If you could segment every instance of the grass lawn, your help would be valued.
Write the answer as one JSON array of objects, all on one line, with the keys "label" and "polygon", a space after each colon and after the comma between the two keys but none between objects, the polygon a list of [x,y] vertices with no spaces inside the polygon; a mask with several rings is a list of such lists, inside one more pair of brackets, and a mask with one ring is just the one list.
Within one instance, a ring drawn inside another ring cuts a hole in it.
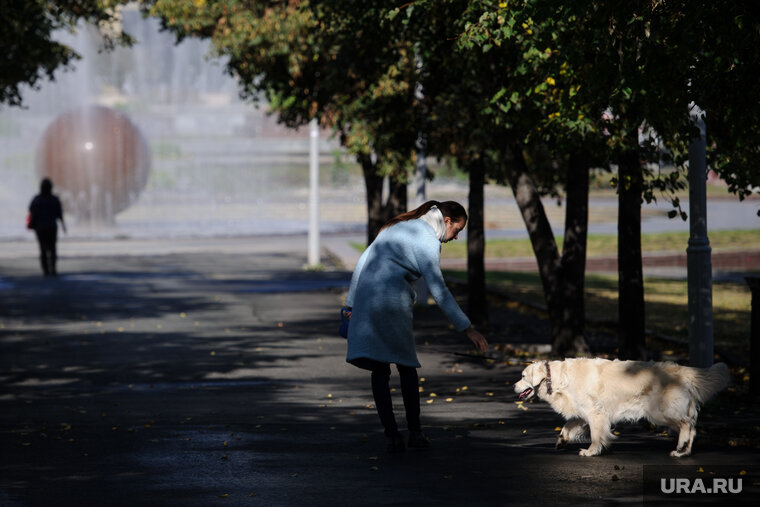
[{"label": "grass lawn", "polygon": [[[735,231],[711,231],[708,235],[712,250],[751,249],[760,249],[760,230],[737,230]],[[534,255],[529,239],[495,239],[486,241],[485,254],[487,258],[530,257]],[[668,233],[646,234],[642,235],[642,250],[649,252],[662,251],[673,251],[684,252],[688,243],[689,233]],[[587,257],[617,255],[617,235],[589,235],[587,242]],[[465,258],[467,247],[465,241],[455,241],[445,245],[442,250],[442,258]],[[557,237],[558,248],[562,249],[562,237]]]},{"label": "grass lawn", "polygon": [[[746,283],[715,282],[713,287],[714,346],[728,348],[738,354],[745,355],[749,353],[751,293]],[[688,340],[688,316],[687,281],[681,280],[654,278],[644,278],[646,327],[655,333]],[[587,274],[585,292],[586,315],[590,323],[606,323],[614,325],[618,314],[618,298],[617,277],[594,274]],[[489,286],[499,287],[519,299],[543,305],[545,301],[538,274],[521,272],[489,272],[486,279]],[[444,273],[461,278],[466,278],[466,271],[447,271]]]},{"label": "grass lawn", "polygon": [[[724,282],[713,282],[714,344],[719,347],[725,347],[745,356],[749,353],[751,292],[744,281],[732,283]],[[688,340],[688,301],[686,280],[655,278],[645,278],[646,327],[655,333]],[[618,296],[617,277],[589,272],[586,276],[585,298],[587,318],[592,322],[605,322],[614,324],[618,314]],[[493,272],[487,272],[487,283],[503,289],[519,299],[544,305],[545,301],[538,273],[528,272]],[[738,231],[713,231],[708,234],[713,251],[760,249],[760,230],[742,230]],[[486,241],[486,258],[533,257],[533,252],[528,239],[509,240],[501,239]],[[645,252],[660,251],[672,251],[685,252],[689,233],[642,234],[642,248]],[[613,235],[593,235],[588,237],[588,257],[617,255],[617,237]],[[442,258],[466,258],[466,241],[456,241],[443,245]],[[445,271],[459,278],[466,278],[466,271]],[[364,245],[353,245],[360,251]]]}]

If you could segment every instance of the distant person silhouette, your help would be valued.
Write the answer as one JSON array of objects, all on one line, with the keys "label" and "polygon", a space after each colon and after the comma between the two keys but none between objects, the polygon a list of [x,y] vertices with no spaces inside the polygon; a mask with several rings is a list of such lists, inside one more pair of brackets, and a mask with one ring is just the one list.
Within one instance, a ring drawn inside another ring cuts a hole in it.
[{"label": "distant person silhouette", "polygon": [[40,249],[40,263],[45,276],[57,276],[56,264],[57,258],[57,221],[60,220],[63,231],[66,232],[61,202],[52,192],[53,185],[50,179],[44,178],[40,185],[40,193],[34,197],[29,207],[30,219],[29,228],[35,230]]}]

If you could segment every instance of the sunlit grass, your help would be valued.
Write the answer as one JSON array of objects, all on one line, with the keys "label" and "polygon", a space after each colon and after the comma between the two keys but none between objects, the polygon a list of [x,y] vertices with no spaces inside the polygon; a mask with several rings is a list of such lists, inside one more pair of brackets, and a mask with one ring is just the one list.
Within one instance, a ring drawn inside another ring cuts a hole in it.
[{"label": "sunlit grass", "polygon": [[[716,346],[729,347],[743,354],[749,351],[750,327],[751,293],[746,283],[726,282],[715,282],[713,286],[713,314],[714,342]],[[647,277],[644,282],[646,327],[655,333],[683,339],[688,339],[688,308],[687,281]],[[615,323],[618,315],[618,289],[616,276],[594,274],[586,275],[585,302],[587,320],[594,322]],[[492,287],[498,287],[522,300],[543,305],[545,301],[538,273],[510,272],[487,272],[487,284]],[[446,271],[446,274],[462,278],[466,277],[466,271]]]},{"label": "sunlit grass", "polygon": [[[712,285],[714,341],[716,346],[725,346],[746,354],[749,349],[751,295],[748,286],[742,282],[717,282]],[[683,339],[688,338],[688,301],[686,280],[654,278],[645,278],[645,314],[647,328],[656,333]],[[588,321],[615,323],[618,316],[618,285],[616,276],[593,273],[586,273],[585,304]],[[522,300],[541,305],[546,304],[538,272],[509,272],[491,271],[486,274],[488,286],[496,286]],[[713,251],[742,249],[747,250],[760,249],[760,230],[712,231],[709,236]],[[644,252],[665,251],[677,251],[685,254],[689,233],[642,234],[642,248]],[[533,257],[533,252],[528,239],[506,240],[499,239],[486,241],[486,258]],[[588,256],[617,255],[617,238],[613,235],[591,235],[588,241]],[[457,241],[445,245],[442,250],[442,258],[466,258],[466,241]],[[452,270],[445,273],[466,279],[466,272]],[[353,244],[360,252],[364,247],[360,244]]]},{"label": "sunlit grass", "polygon": [[[708,236],[712,250],[747,249],[760,249],[760,230],[711,231]],[[670,251],[684,253],[688,244],[689,232],[669,232],[665,233],[642,234],[642,250],[646,252],[659,252]],[[489,258],[530,257],[534,255],[529,239],[494,239],[486,241],[485,256]],[[587,257],[617,255],[617,235],[589,235],[587,243]],[[442,250],[442,258],[454,259],[466,257],[467,247],[465,240],[446,243]],[[557,237],[558,249],[562,249],[562,237]]]}]

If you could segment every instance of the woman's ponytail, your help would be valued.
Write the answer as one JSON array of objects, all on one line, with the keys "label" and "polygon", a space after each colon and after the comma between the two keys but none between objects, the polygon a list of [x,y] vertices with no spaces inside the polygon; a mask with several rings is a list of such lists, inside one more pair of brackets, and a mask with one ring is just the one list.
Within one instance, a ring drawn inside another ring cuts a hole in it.
[{"label": "woman's ponytail", "polygon": [[380,231],[398,223],[419,218],[427,213],[433,206],[437,206],[441,211],[444,217],[448,217],[457,222],[463,218],[466,223],[467,219],[467,214],[464,208],[459,203],[452,201],[439,202],[434,200],[430,200],[421,205],[417,208],[407,212],[398,215],[387,222]]}]

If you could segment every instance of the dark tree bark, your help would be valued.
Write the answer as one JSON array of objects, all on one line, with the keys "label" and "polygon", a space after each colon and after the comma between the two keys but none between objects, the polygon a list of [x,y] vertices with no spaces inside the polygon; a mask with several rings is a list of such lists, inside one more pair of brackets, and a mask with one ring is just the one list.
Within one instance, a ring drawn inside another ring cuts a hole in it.
[{"label": "dark tree bark", "polygon": [[474,324],[483,326],[487,324],[488,315],[485,288],[485,278],[484,255],[485,248],[484,229],[484,197],[485,171],[482,162],[478,160],[469,166],[469,215],[467,227],[467,268],[468,290],[468,316]]},{"label": "dark tree bark", "polygon": [[[577,316],[572,313],[578,310],[577,306],[563,303],[565,296],[563,289],[564,282],[563,267],[553,233],[541,201],[538,190],[528,171],[520,145],[512,146],[513,162],[507,168],[507,178],[513,190],[517,204],[526,226],[537,261],[548,310],[552,336],[552,353],[559,356],[583,354],[588,352],[588,347],[583,334],[565,330],[569,321],[585,322],[585,316]],[[578,270],[585,270],[585,262],[581,268],[575,264],[581,262],[576,246],[571,248],[576,255],[572,256],[569,251],[565,261],[568,273],[572,273],[576,278]],[[573,190],[573,199],[576,199],[577,192]],[[572,292],[578,291],[577,286]]]},{"label": "dark tree bark", "polygon": [[[641,166],[638,151],[633,148],[622,155],[619,165],[619,180],[618,185],[619,197],[618,230],[619,322],[619,359],[644,359],[646,355],[645,346],[645,315],[641,244],[641,204],[643,187]],[[637,140],[633,140],[632,146],[637,146]]]},{"label": "dark tree bark", "polygon": [[562,307],[559,328],[553,336],[552,348],[555,354],[562,356],[569,354],[584,354],[589,352],[585,336],[585,270],[587,250],[589,179],[590,162],[581,150],[571,155],[567,169],[566,186],[566,206],[565,229],[561,261],[561,274],[560,295],[557,304]]},{"label": "dark tree bark", "polygon": [[397,215],[406,211],[407,207],[407,189],[406,184],[391,179],[388,201],[383,202],[383,183],[384,177],[378,174],[377,166],[368,155],[360,155],[358,160],[362,167],[365,182],[368,214],[367,235],[367,245],[372,243],[382,227],[386,222]]}]

